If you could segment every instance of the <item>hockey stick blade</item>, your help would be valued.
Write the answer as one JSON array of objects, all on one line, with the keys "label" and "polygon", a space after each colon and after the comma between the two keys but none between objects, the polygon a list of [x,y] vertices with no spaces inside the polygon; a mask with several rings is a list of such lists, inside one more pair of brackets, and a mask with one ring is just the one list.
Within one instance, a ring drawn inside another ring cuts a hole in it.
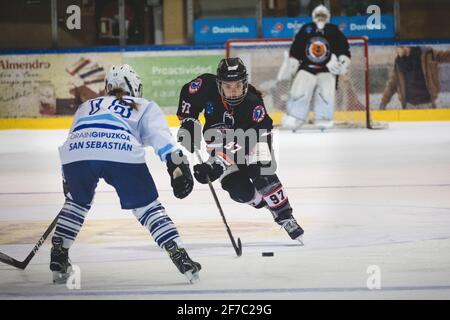
[{"label": "hockey stick blade", "polygon": [[21,262],[5,254],[0,252],[0,261],[4,263],[15,267],[23,270],[24,269],[24,265],[23,262]]},{"label": "hockey stick blade", "polygon": [[238,248],[237,253],[237,254],[239,258],[242,254],[242,244],[240,238],[238,238],[237,250]]},{"label": "hockey stick blade", "polygon": [[0,252],[0,262],[16,267],[16,268],[24,270],[27,266],[36,253],[45,241],[48,236],[52,231],[56,225],[59,214],[58,214],[42,236],[40,238],[36,244],[28,255],[24,261],[19,261],[5,254]]}]

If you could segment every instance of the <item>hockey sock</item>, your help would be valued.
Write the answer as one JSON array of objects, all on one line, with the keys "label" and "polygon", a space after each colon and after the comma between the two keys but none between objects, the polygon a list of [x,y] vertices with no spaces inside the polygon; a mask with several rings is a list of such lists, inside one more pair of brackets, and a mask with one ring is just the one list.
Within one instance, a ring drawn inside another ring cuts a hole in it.
[{"label": "hockey sock", "polygon": [[63,247],[67,249],[72,245],[82,226],[85,218],[90,208],[82,206],[66,198],[65,203],[59,214],[54,235],[63,238]]},{"label": "hockey sock", "polygon": [[260,176],[254,180],[254,184],[258,192],[263,195],[262,197],[265,202],[267,207],[270,211],[277,222],[277,218],[281,215],[284,217],[292,214],[292,209],[285,191],[281,183],[276,175],[269,175],[267,176]]},{"label": "hockey sock", "polygon": [[166,214],[165,209],[158,200],[156,200],[144,207],[133,209],[133,213],[137,218],[142,225],[149,230],[152,236],[159,247],[163,248],[166,243],[179,237],[178,232],[174,224],[168,215]]}]

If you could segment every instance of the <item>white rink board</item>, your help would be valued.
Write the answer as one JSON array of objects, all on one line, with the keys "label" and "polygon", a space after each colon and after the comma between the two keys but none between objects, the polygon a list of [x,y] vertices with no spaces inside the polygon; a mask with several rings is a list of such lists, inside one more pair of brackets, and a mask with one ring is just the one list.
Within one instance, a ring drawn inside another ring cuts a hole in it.
[{"label": "white rink board", "polygon": [[[160,199],[179,229],[190,255],[203,265],[199,284],[189,285],[173,266],[166,253],[157,248],[147,231],[138,224],[130,212],[121,211],[114,191],[104,183],[100,183],[94,206],[86,220],[86,224],[70,253],[72,262],[81,268],[81,291],[51,284],[51,274],[48,268],[50,247],[48,240],[24,272],[0,263],[0,299],[324,299],[450,299],[450,122],[418,123],[392,123],[388,130],[341,130],[322,133],[314,131],[295,133],[281,132],[279,138],[279,176],[286,188],[296,217],[305,229],[305,247],[296,246],[273,222],[268,211],[254,209],[234,202],[214,183],[232,231],[243,242],[243,257],[236,258],[219,215],[207,186],[196,184],[192,195],[183,201],[172,197],[169,179],[165,168],[154,155],[149,153],[148,162],[160,192]],[[57,213],[63,203],[57,146],[65,139],[66,131],[33,131],[11,130],[0,132],[0,251],[22,260]],[[378,265],[381,271],[381,290],[368,290],[366,286],[369,265]],[[274,257],[260,257],[263,251],[274,251]]]}]

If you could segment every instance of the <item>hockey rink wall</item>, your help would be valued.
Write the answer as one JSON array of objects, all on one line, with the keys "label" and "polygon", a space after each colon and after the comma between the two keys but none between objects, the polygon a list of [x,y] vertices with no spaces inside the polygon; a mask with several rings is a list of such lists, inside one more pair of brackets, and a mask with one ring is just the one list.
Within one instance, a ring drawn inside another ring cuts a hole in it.
[{"label": "hockey rink wall", "polygon": [[[169,125],[176,126],[179,122],[174,114],[178,103],[179,90],[184,83],[205,72],[214,73],[218,63],[225,53],[221,46],[201,48],[193,46],[172,47],[166,46],[162,48],[105,49],[63,50],[0,52],[0,129],[27,128],[31,129],[42,128],[56,129],[70,127],[71,117],[80,103],[103,94],[104,80],[107,71],[111,65],[127,63],[134,67],[141,76],[144,87],[144,97],[156,101],[163,109],[167,115]],[[450,120],[450,63],[439,64],[439,72],[441,91],[437,101],[437,109],[403,110],[396,94],[384,110],[379,110],[379,105],[385,85],[393,68],[396,55],[395,43],[384,44],[369,45],[370,104],[374,121],[417,121]],[[417,45],[450,52],[450,41],[446,43],[405,43],[401,45]],[[283,114],[275,110],[270,110],[275,123],[279,123]]]}]

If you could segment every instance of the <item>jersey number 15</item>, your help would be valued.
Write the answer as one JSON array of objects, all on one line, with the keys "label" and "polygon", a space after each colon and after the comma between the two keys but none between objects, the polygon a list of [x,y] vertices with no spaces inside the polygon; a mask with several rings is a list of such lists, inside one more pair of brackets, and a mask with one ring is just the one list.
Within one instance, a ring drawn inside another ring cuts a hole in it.
[{"label": "jersey number 15", "polygon": [[[123,101],[130,102],[128,103],[133,103],[133,99],[124,99],[121,101],[118,99],[114,99],[111,104],[107,109],[111,109],[115,112],[114,113],[118,114],[122,117],[127,119],[131,117],[131,112],[133,109],[131,105],[129,105],[123,104]],[[100,106],[104,98],[98,98],[100,99],[91,100],[90,102],[91,110],[88,115],[93,115],[99,111],[100,110]]]}]

